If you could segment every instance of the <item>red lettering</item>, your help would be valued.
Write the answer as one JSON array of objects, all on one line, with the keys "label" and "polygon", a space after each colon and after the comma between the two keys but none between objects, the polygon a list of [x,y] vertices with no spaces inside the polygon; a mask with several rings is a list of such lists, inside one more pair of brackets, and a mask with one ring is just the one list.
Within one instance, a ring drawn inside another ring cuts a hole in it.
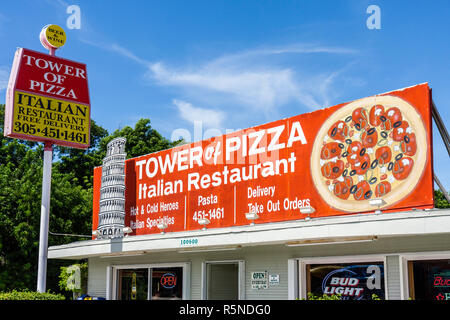
[{"label": "red lettering", "polygon": [[161,285],[162,285],[165,287],[173,287],[175,286],[177,281],[177,277],[174,275],[170,274],[166,274],[162,276],[160,280]]},{"label": "red lettering", "polygon": [[450,278],[444,279],[440,276],[436,276],[434,280],[433,285],[439,287],[446,286],[450,286]]}]

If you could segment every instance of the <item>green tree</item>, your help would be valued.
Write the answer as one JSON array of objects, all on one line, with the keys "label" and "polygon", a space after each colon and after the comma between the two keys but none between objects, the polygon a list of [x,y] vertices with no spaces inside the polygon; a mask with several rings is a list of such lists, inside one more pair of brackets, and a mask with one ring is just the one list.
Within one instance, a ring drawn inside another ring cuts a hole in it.
[{"label": "green tree", "polygon": [[102,158],[98,148],[101,140],[109,135],[108,134],[107,130],[97,125],[95,121],[91,119],[90,140],[90,146],[88,149],[84,150],[66,147],[55,146],[55,154],[60,160],[54,163],[54,164],[61,173],[73,174],[75,179],[77,179],[78,183],[85,188],[89,188],[92,187],[93,181],[93,175],[92,177],[93,168],[102,164]]},{"label": "green tree", "polygon": [[436,209],[437,208],[450,208],[450,204],[447,200],[441,190],[435,190],[434,193],[435,198],[434,200]]},{"label": "green tree", "polygon": [[102,158],[106,155],[106,145],[112,140],[117,137],[124,137],[127,139],[126,146],[127,158],[135,157],[174,147],[180,141],[171,142],[162,136],[159,132],[152,128],[150,119],[140,119],[135,125],[134,129],[129,126],[127,126],[119,130],[114,131],[114,133],[101,140],[99,146]]},{"label": "green tree", "polygon": [[[4,106],[0,104],[0,291],[23,289],[35,290],[36,286],[40,225],[40,207],[41,199],[43,144],[15,139],[10,139],[3,136]],[[169,148],[175,145],[163,137],[151,127],[149,119],[140,119],[133,128],[128,126],[111,134],[91,120],[91,146],[86,150],[81,150],[54,146],[54,159],[52,170],[52,183],[50,209],[49,230],[53,233],[87,235],[91,234],[92,210],[92,178],[94,166],[100,166],[106,153],[106,144],[114,138],[120,136],[127,137],[127,152],[129,158]],[[48,260],[47,273],[47,288],[55,292],[59,292],[58,279],[61,267],[75,262],[73,261],[63,262],[59,260]],[[49,246],[64,244],[81,239],[74,236],[58,236],[49,234]]]},{"label": "green tree", "polygon": [[[0,291],[8,288],[21,289],[34,289],[36,280],[40,226],[40,209],[42,178],[42,145],[34,149],[29,149],[17,165],[10,163],[0,166],[0,254],[2,262],[0,268]],[[92,193],[90,189],[85,189],[77,183],[72,174],[63,174],[53,169],[52,176],[51,205],[50,211],[49,228],[50,232],[74,234],[89,234],[92,211]],[[61,244],[77,240],[73,237],[59,237],[49,236],[49,246]],[[48,264],[48,274],[57,273],[59,268],[50,260]],[[55,284],[51,277],[48,277],[49,284]]]},{"label": "green tree", "polygon": [[[36,282],[40,225],[40,210],[42,179],[42,166],[43,144],[3,137],[4,106],[0,105],[0,291],[12,289],[27,289],[35,290]],[[74,172],[60,172],[55,164],[52,171],[52,187],[49,230],[53,232],[76,234],[89,234],[92,209],[92,191],[79,184]],[[63,244],[78,239],[73,237],[55,237],[49,236],[49,245]],[[60,267],[56,261],[48,260],[48,274],[58,274]],[[57,288],[57,279],[48,276],[48,287]]]}]

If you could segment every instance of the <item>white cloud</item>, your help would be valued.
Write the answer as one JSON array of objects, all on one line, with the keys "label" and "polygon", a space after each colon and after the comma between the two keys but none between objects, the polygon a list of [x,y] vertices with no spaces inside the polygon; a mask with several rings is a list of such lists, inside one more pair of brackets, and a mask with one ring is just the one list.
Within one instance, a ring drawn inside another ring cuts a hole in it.
[{"label": "white cloud", "polygon": [[138,57],[130,51],[127,49],[115,43],[107,44],[100,42],[96,42],[80,37],[79,39],[80,41],[89,45],[113,52],[136,62],[145,66],[149,66],[149,62]]},{"label": "white cloud", "polygon": [[1,66],[0,67],[0,91],[6,89],[8,84],[9,78],[9,68]]},{"label": "white cloud", "polygon": [[274,61],[274,56],[285,54],[353,54],[357,51],[344,48],[338,48],[297,44],[278,48],[268,48],[249,50],[232,54],[223,55],[205,63],[192,67],[185,67],[180,69],[172,68],[161,62],[155,63],[148,63],[148,77],[155,80],[162,85],[173,86],[194,92],[202,92],[196,96],[211,96],[213,101],[213,95],[223,94],[237,104],[251,107],[253,111],[260,111],[267,115],[274,112],[280,107],[290,102],[298,103],[311,109],[315,109],[329,102],[328,92],[332,83],[341,72],[332,70],[327,72],[322,71],[315,74],[305,75],[303,70],[294,69],[292,65],[286,66],[277,65]]},{"label": "white cloud", "polygon": [[321,53],[330,54],[355,54],[358,52],[355,50],[346,48],[338,47],[332,47],[320,46],[312,44],[292,44],[281,47],[260,48],[242,51],[237,53],[224,55],[214,60],[214,65],[225,64],[231,62],[235,63],[240,60],[244,61],[248,61],[248,59],[253,59],[256,57],[272,56],[286,54],[317,54]]},{"label": "white cloud", "polygon": [[225,118],[225,114],[223,112],[210,109],[200,108],[193,105],[185,101],[175,99],[171,102],[177,107],[181,117],[185,120],[189,121],[193,124],[198,121],[202,123],[205,127],[216,128],[222,128],[222,123]]},{"label": "white cloud", "polygon": [[202,90],[206,93],[211,92],[217,92],[226,94],[241,104],[253,107],[260,110],[267,111],[274,107],[284,104],[289,100],[295,97],[301,98],[300,91],[294,77],[294,73],[289,69],[272,69],[261,70],[248,68],[247,70],[235,70],[224,68],[203,68],[193,71],[182,71],[178,72],[170,70],[163,64],[160,63],[149,66],[152,72],[151,76],[161,84],[188,88],[191,90]]},{"label": "white cloud", "polygon": [[[279,108],[289,103],[313,109],[329,105],[332,98],[336,96],[334,88],[337,79],[341,77],[346,67],[339,69],[328,70],[321,68],[315,72],[308,71],[308,66],[300,62],[296,55],[326,54],[331,55],[355,55],[357,51],[346,48],[321,46],[309,44],[296,44],[280,47],[260,48],[222,55],[213,59],[193,65],[177,67],[171,66],[164,62],[154,62],[143,59],[118,44],[101,44],[82,41],[113,52],[144,66],[147,71],[145,77],[158,85],[174,87],[183,92],[187,99],[217,107],[226,107],[227,112],[234,111],[248,110],[252,113],[258,112],[269,118],[275,114]],[[184,120],[192,117],[187,114],[182,114]],[[177,107],[180,112],[183,108]],[[293,61],[289,59],[298,59]]]}]

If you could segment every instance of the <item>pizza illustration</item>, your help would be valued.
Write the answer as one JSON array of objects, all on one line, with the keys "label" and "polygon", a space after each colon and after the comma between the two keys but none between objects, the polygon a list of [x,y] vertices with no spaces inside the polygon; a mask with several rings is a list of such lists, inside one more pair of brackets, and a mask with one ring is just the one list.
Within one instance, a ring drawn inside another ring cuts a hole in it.
[{"label": "pizza illustration", "polygon": [[314,143],[311,156],[311,173],[315,187],[323,199],[332,207],[348,212],[356,212],[376,210],[370,203],[371,199],[381,198],[386,203],[380,208],[386,208],[406,197],[415,187],[421,178],[427,159],[427,135],[423,121],[420,115],[413,106],[399,97],[386,95],[366,98],[352,102],[339,109],[327,119],[319,130]]}]

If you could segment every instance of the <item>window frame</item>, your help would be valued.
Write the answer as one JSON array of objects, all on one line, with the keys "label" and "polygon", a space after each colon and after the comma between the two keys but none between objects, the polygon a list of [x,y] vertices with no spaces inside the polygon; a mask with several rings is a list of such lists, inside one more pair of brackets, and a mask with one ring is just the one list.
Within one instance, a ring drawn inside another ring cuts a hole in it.
[{"label": "window frame", "polygon": [[151,289],[152,269],[155,268],[181,267],[183,272],[182,289],[182,300],[189,300],[190,298],[191,274],[190,270],[191,266],[191,262],[176,262],[172,263],[162,263],[140,264],[118,265],[112,265],[107,267],[107,288],[107,300],[118,300],[118,294],[119,290],[118,285],[119,283],[118,278],[119,270],[126,269],[148,269],[148,287],[147,300],[151,300]]},{"label": "window frame", "polygon": [[356,263],[379,262],[383,264],[384,274],[384,292],[385,300],[389,300],[388,294],[389,290],[387,284],[387,255],[356,255],[354,256],[333,256],[317,257],[299,258],[295,259],[297,263],[297,266],[292,268],[293,270],[297,269],[297,275],[296,294],[296,298],[303,299],[307,299],[308,276],[307,265],[316,264],[332,264],[334,263],[339,264]]},{"label": "window frame", "polygon": [[450,251],[435,251],[433,252],[420,252],[401,254],[400,257],[400,266],[401,264],[400,273],[401,282],[402,284],[400,289],[401,299],[404,300],[408,300],[410,297],[410,285],[411,277],[414,276],[410,273],[409,266],[409,262],[415,261],[432,260],[450,260]]}]

